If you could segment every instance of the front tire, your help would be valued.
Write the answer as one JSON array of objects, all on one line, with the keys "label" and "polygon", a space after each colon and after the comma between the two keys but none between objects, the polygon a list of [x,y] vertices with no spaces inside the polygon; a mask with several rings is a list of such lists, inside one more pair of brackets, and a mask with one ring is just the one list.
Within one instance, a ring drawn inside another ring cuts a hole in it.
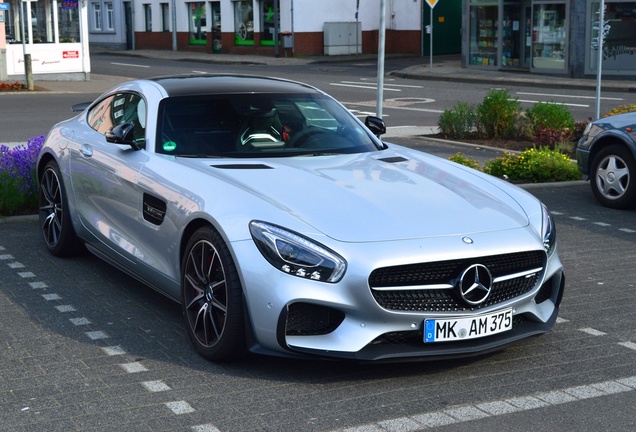
[{"label": "front tire", "polygon": [[592,191],[597,200],[604,206],[617,209],[625,209],[633,207],[636,203],[636,162],[629,149],[622,145],[616,144],[608,146],[600,151],[593,161],[591,169],[591,177],[590,182]]},{"label": "front tire", "polygon": [[245,332],[242,290],[234,262],[225,243],[219,234],[210,226],[198,229],[188,241],[182,263],[181,289],[183,313],[189,336],[197,351],[207,359],[215,361],[233,360],[242,357],[246,351]]},{"label": "front tire", "polygon": [[59,168],[54,161],[50,161],[46,165],[39,180],[39,218],[41,231],[48,250],[54,255],[59,257],[72,255],[77,253],[80,244],[73,227],[70,218],[66,193]]}]

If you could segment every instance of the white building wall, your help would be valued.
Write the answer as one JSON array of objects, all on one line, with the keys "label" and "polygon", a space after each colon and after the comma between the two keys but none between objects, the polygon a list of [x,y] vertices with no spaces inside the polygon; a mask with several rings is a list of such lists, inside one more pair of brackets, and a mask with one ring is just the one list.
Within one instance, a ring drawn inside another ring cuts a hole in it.
[{"label": "white building wall", "polygon": [[[321,32],[325,22],[356,22],[356,0],[280,0],[280,31],[313,32]],[[422,0],[386,0],[386,21],[387,29],[400,30],[421,30],[421,20]],[[153,31],[162,31],[161,24],[161,10],[160,3],[167,1],[172,8],[172,2],[165,0],[134,0],[134,21],[135,31],[145,31],[144,4],[151,4],[152,9]],[[364,31],[379,29],[381,0],[360,0],[360,5],[358,19]],[[234,3],[230,0],[221,0],[222,32],[234,32]],[[177,14],[177,31],[182,32],[188,31],[188,1],[176,0]],[[260,31],[260,1],[254,0],[254,25],[255,31]],[[207,23],[211,22],[209,2],[206,2]],[[293,26],[292,30],[292,5],[293,7]]]}]

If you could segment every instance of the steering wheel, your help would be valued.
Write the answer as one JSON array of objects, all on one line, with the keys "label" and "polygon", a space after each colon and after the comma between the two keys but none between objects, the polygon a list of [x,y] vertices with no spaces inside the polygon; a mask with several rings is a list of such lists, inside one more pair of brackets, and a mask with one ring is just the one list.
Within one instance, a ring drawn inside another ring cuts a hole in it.
[{"label": "steering wheel", "polygon": [[329,133],[329,131],[319,127],[311,125],[309,125],[292,136],[290,141],[288,144],[289,147],[298,148],[311,148],[314,141],[320,139],[322,135]]}]

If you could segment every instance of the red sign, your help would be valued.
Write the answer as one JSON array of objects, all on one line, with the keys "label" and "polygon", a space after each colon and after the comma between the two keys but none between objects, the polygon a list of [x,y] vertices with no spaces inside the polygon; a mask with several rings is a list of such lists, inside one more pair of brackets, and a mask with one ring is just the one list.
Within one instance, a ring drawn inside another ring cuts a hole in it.
[{"label": "red sign", "polygon": [[79,58],[79,51],[63,51],[63,58]]}]

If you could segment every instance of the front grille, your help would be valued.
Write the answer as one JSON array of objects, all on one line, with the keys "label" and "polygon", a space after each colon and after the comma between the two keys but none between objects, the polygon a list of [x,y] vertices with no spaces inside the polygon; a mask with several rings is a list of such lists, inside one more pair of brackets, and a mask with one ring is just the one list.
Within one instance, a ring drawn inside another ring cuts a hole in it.
[{"label": "front grille", "polygon": [[[544,267],[546,256],[544,251],[531,251],[518,253],[466,259],[387,267],[374,270],[369,277],[369,285],[376,302],[385,309],[395,311],[438,312],[455,312],[470,311],[494,305],[522,295],[532,290],[540,279],[540,271],[528,276],[518,277],[494,283],[490,294],[484,303],[471,307],[461,298],[456,289],[408,289],[409,286],[455,285],[462,272],[473,264],[481,264],[487,267],[495,279]],[[392,288],[401,288],[393,290],[378,290],[373,288]]]},{"label": "front grille", "polygon": [[323,306],[306,303],[295,303],[289,306],[288,311],[286,325],[286,335],[291,336],[299,336],[322,335],[327,334],[335,330],[341,324],[345,317],[344,313],[335,309]]}]

